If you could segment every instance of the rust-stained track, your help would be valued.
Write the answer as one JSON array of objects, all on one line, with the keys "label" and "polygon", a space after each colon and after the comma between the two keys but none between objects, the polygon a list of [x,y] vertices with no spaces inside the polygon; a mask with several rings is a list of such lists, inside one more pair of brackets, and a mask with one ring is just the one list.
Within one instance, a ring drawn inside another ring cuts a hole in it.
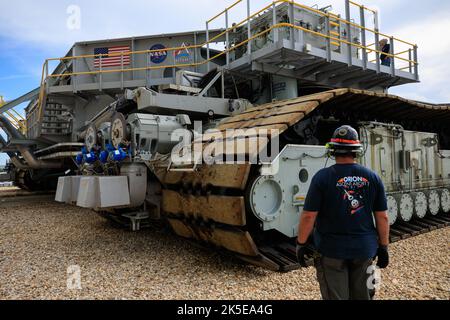
[{"label": "rust-stained track", "polygon": [[[249,163],[243,164],[224,164],[202,165],[192,172],[182,171],[167,171],[166,167],[157,168],[156,173],[163,185],[162,209],[168,216],[170,225],[178,235],[220,247],[232,252],[241,259],[262,267],[277,271],[289,271],[298,267],[295,257],[294,241],[263,240],[250,223],[252,216],[248,212],[245,202],[246,191],[250,183],[253,166]],[[268,104],[251,108],[243,113],[223,120],[217,127],[217,132],[209,133],[194,141],[193,146],[201,143],[203,152],[211,157],[228,156],[227,151],[217,155],[215,150],[227,150],[227,144],[245,142],[245,154],[247,158],[255,156],[270,142],[265,135],[261,140],[262,133],[270,132],[269,139],[276,135],[283,135],[288,129],[317,112],[321,112],[332,116],[337,119],[347,120],[351,117],[363,121],[395,122],[412,129],[418,126],[424,130],[429,128],[441,132],[447,131],[450,120],[450,107],[426,104],[386,94],[350,89],[339,89],[302,97]],[[406,223],[393,225],[391,236],[393,242],[436,229],[448,226],[449,219],[447,214]],[[240,130],[229,136],[224,136],[228,129]]]}]

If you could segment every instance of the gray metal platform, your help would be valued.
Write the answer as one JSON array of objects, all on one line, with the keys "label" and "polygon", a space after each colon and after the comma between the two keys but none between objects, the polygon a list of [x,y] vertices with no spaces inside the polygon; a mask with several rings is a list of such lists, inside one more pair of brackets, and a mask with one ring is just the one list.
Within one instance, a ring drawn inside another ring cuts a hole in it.
[{"label": "gray metal platform", "polygon": [[379,73],[377,71],[377,64],[368,62],[366,68],[364,68],[362,59],[353,58],[351,66],[347,63],[347,55],[335,52],[331,52],[331,59],[327,60],[327,51],[318,48],[310,47],[307,49],[305,44],[297,43],[293,46],[290,40],[282,39],[276,43],[269,45],[264,48],[254,52],[230,63],[227,69],[247,74],[251,73],[258,74],[266,73],[280,75],[318,84],[326,85],[337,88],[346,87],[361,89],[386,88],[411,83],[419,82],[418,76],[408,72],[381,65]]}]

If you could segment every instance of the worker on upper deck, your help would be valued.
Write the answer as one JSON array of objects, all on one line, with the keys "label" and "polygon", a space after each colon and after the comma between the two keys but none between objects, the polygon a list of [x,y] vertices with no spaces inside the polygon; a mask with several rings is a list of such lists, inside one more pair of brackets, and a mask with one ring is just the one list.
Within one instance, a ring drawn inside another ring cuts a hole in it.
[{"label": "worker on upper deck", "polygon": [[390,66],[391,64],[391,57],[386,54],[390,54],[390,45],[387,39],[382,39],[379,43],[379,50],[380,50],[384,53],[380,55],[381,64],[385,66]]},{"label": "worker on upper deck", "polygon": [[[302,267],[307,267],[307,260],[314,256],[317,275],[323,299],[328,300],[370,300],[373,288],[368,281],[374,257],[378,257],[378,267],[385,268],[389,265],[388,247],[389,241],[389,225],[387,211],[387,202],[384,186],[379,176],[370,170],[356,163],[356,157],[362,153],[362,148],[357,131],[348,125],[336,129],[332,141],[327,145],[330,150],[330,155],[336,158],[336,165],[319,171],[313,179],[308,193],[300,221],[297,251],[297,257]],[[309,240],[312,233],[314,238],[311,244]]]}]

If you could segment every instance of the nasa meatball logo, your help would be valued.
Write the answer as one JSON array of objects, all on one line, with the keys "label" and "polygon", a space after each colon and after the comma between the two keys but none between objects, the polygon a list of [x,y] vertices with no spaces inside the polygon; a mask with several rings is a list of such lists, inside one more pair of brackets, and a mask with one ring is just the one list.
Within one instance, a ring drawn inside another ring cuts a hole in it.
[{"label": "nasa meatball logo", "polygon": [[157,64],[163,63],[166,59],[168,54],[167,55],[167,51],[165,51],[166,47],[164,45],[160,44],[154,44],[150,49],[150,51],[153,51],[150,54],[150,59],[152,63]]}]

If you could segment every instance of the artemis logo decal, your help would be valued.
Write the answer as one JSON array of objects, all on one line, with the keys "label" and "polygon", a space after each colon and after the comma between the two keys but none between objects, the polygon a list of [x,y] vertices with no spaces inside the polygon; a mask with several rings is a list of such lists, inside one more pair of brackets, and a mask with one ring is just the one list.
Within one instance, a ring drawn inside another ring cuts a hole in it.
[{"label": "artemis logo decal", "polygon": [[176,63],[187,63],[191,62],[191,54],[189,48],[188,50],[189,44],[183,43],[182,42],[181,49],[177,50],[174,52],[174,56]]}]

